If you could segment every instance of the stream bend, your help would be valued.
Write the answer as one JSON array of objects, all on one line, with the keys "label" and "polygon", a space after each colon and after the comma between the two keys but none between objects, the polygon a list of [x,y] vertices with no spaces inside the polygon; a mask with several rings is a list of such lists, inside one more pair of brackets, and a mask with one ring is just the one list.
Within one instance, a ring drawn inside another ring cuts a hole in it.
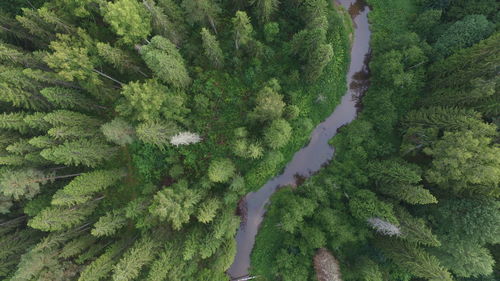
[{"label": "stream bend", "polygon": [[295,185],[297,175],[308,177],[319,170],[322,166],[333,158],[335,149],[327,143],[336,133],[338,129],[354,120],[357,114],[357,98],[366,91],[368,86],[368,62],[370,54],[370,48],[369,43],[371,34],[367,16],[370,9],[363,0],[337,0],[338,3],[348,10],[353,20],[354,30],[354,35],[352,43],[350,64],[347,76],[348,90],[342,98],[341,102],[330,116],[316,127],[312,133],[309,144],[297,152],[287,165],[283,173],[267,182],[259,191],[248,193],[242,201],[246,212],[236,236],[237,246],[237,251],[234,262],[227,273],[233,280],[248,276],[249,272],[251,252],[255,242],[255,238],[266,211],[265,207],[270,197],[279,186]]}]

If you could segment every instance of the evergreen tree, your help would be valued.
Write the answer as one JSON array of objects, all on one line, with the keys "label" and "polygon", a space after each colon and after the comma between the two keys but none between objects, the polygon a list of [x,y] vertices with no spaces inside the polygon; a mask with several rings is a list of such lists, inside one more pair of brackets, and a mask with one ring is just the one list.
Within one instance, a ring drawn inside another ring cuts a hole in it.
[{"label": "evergreen tree", "polygon": [[227,182],[233,176],[235,172],[235,168],[234,165],[230,159],[215,159],[217,160],[212,160],[209,166],[208,171],[208,175],[210,180],[214,182]]},{"label": "evergreen tree", "polygon": [[232,20],[235,45],[236,50],[238,50],[240,46],[243,46],[249,43],[252,39],[253,28],[251,24],[250,19],[245,11],[237,11],[234,18]]},{"label": "evergreen tree", "polygon": [[123,211],[118,210],[118,211],[109,212],[105,215],[100,217],[98,221],[94,225],[94,227],[91,232],[92,235],[98,237],[107,236],[111,236],[117,233],[117,231],[123,227],[127,224],[127,220]]},{"label": "evergreen tree", "polygon": [[145,8],[138,1],[132,0],[121,0],[114,2],[109,2],[102,6],[103,16],[104,20],[113,28],[114,32],[123,38],[124,43],[129,44],[138,43],[141,39],[145,39],[151,32],[151,24],[150,26],[151,17]]},{"label": "evergreen tree", "polygon": [[144,83],[132,82],[124,86],[121,93],[124,97],[124,99],[116,108],[122,116],[133,118],[134,120],[141,121],[154,121],[158,120],[162,117],[166,119],[183,120],[184,114],[189,111],[185,107],[185,97],[181,92],[169,89],[155,80],[146,80]]},{"label": "evergreen tree", "polygon": [[191,25],[196,23],[201,24],[210,24],[215,34],[217,34],[216,23],[216,19],[221,12],[221,8],[219,7],[217,3],[212,0],[182,0],[182,6],[186,12],[187,20]]},{"label": "evergreen tree", "polygon": [[427,171],[426,179],[430,182],[436,184],[442,188],[449,189],[457,193],[468,192],[499,197],[500,193],[500,148],[490,145],[492,139],[485,137],[477,137],[470,131],[463,132],[445,132],[443,138],[437,142],[431,147],[424,149],[425,153],[433,157],[432,168]]},{"label": "evergreen tree", "polygon": [[55,175],[51,174],[45,173],[43,171],[31,168],[22,168],[20,169],[4,169],[1,174],[0,183],[0,190],[3,195],[18,200],[22,198],[31,199],[40,192],[41,186],[56,179]]},{"label": "evergreen tree", "polygon": [[95,209],[97,205],[96,202],[89,202],[89,203],[75,207],[70,208],[64,207],[48,207],[44,209],[28,222],[28,224],[30,227],[44,231],[60,231],[69,229],[83,223],[87,218]]},{"label": "evergreen tree", "polygon": [[171,137],[172,137],[179,131],[175,123],[171,122],[161,122],[163,123],[155,122],[150,123],[143,123],[137,126],[136,131],[138,138],[142,141],[146,143],[152,144],[160,148],[164,148],[170,141]]},{"label": "evergreen tree", "polygon": [[140,240],[136,241],[132,247],[125,252],[123,256],[118,263],[114,266],[113,271],[112,280],[117,281],[134,280],[139,276],[141,268],[151,262],[155,255],[156,241],[152,240],[148,235],[144,235]]},{"label": "evergreen tree", "polygon": [[189,76],[183,59],[176,47],[166,38],[159,36],[154,36],[148,45],[141,47],[140,52],[144,61],[157,77],[161,80],[169,84],[175,88],[185,88],[190,84],[191,80]]},{"label": "evergreen tree", "polygon": [[157,216],[162,220],[167,220],[171,223],[173,228],[177,230],[181,229],[182,225],[188,223],[191,215],[195,213],[196,209],[196,206],[201,199],[199,192],[188,188],[188,183],[186,180],[182,180],[171,187],[166,188],[156,193],[153,199],[153,202],[148,210],[154,215]]},{"label": "evergreen tree", "polygon": [[222,67],[224,59],[223,53],[215,36],[211,34],[210,33],[206,28],[202,28],[201,33],[203,44],[204,52],[207,57],[213,65],[213,66],[217,68]]},{"label": "evergreen tree", "polygon": [[269,127],[265,129],[264,134],[264,139],[266,143],[270,148],[274,149],[278,149],[284,147],[288,143],[292,133],[292,129],[289,123],[283,119],[276,119],[278,120],[273,120]]},{"label": "evergreen tree", "polygon": [[52,205],[61,206],[72,206],[84,203],[90,200],[96,192],[100,192],[116,183],[119,180],[124,177],[124,171],[117,169],[119,170],[96,170],[87,173],[83,173],[75,178],[67,185],[63,188],[58,190],[53,196],[51,201]]},{"label": "evergreen tree", "polygon": [[123,146],[130,144],[135,141],[135,131],[133,127],[128,123],[124,120],[120,118],[116,118],[111,121],[101,126],[101,130],[107,140],[116,144]]},{"label": "evergreen tree", "polygon": [[265,24],[265,23],[269,22],[272,15],[278,8],[279,2],[278,0],[253,0],[252,2],[254,3],[255,7],[255,11],[261,24]]},{"label": "evergreen tree", "polygon": [[256,105],[254,109],[251,113],[251,117],[258,120],[262,121],[273,120],[278,118],[282,116],[283,111],[285,107],[285,103],[282,101],[283,97],[275,91],[269,87],[265,87],[257,93],[256,101]]},{"label": "evergreen tree", "polygon": [[60,145],[42,150],[40,154],[42,157],[57,164],[74,165],[82,165],[90,167],[94,167],[109,159],[115,155],[116,149],[115,148],[96,140],[80,139],[81,140],[67,141]]}]

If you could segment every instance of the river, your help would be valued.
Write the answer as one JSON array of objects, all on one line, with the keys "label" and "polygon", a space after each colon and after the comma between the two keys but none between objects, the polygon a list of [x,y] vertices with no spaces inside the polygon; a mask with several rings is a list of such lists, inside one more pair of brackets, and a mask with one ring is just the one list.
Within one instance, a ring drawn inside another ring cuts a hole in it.
[{"label": "river", "polygon": [[367,65],[370,55],[370,48],[369,43],[371,34],[367,16],[369,9],[364,0],[337,0],[337,3],[345,7],[349,12],[353,21],[355,31],[353,37],[349,70],[347,77],[349,88],[339,104],[328,118],[317,126],[312,133],[309,144],[297,152],[282,174],[272,179],[256,192],[252,192],[246,195],[242,202],[246,212],[236,236],[237,246],[236,258],[227,273],[234,280],[247,276],[249,272],[251,252],[255,242],[255,238],[266,211],[266,205],[269,201],[270,196],[275,192],[278,187],[296,184],[297,175],[306,178],[316,172],[333,158],[335,149],[327,143],[336,133],[338,129],[354,120],[357,114],[357,99],[368,88],[368,69]]}]

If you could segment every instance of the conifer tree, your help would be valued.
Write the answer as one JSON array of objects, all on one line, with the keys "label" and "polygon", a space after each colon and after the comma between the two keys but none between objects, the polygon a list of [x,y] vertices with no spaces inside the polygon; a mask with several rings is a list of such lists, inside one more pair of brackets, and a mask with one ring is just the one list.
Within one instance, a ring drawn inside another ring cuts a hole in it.
[{"label": "conifer tree", "polygon": [[441,265],[436,257],[429,254],[424,250],[419,248],[413,244],[406,243],[394,240],[387,240],[383,242],[383,249],[385,253],[389,255],[390,258],[400,266],[414,275],[418,277],[425,278],[432,281],[437,280],[449,281],[453,280],[450,273]]},{"label": "conifer tree", "polygon": [[154,244],[158,243],[152,239],[147,235],[143,235],[141,239],[135,242],[133,246],[125,252],[123,256],[118,263],[114,266],[113,271],[112,279],[115,281],[123,281],[134,280],[139,276],[141,268],[151,262],[155,255],[157,246]]},{"label": "conifer tree", "polygon": [[259,20],[262,25],[270,21],[270,19],[273,13],[278,9],[279,1],[277,0],[255,0],[251,1],[253,2],[255,6],[255,10]]},{"label": "conifer tree", "polygon": [[1,65],[0,68],[0,100],[11,104],[15,107],[26,109],[41,110],[49,108],[49,104],[45,98],[39,94],[39,84],[29,77],[24,74],[22,68]]},{"label": "conifer tree", "polygon": [[22,168],[20,169],[4,169],[1,174],[0,183],[0,190],[4,196],[10,197],[16,200],[23,198],[30,199],[40,192],[41,186],[56,179],[55,175],[43,172],[43,171],[31,168]]},{"label": "conifer tree", "polygon": [[142,141],[146,143],[152,144],[160,148],[164,148],[170,141],[170,138],[176,134],[179,130],[176,124],[172,122],[161,122],[163,123],[155,122],[151,122],[149,123],[143,123],[137,126],[136,131],[137,137]]},{"label": "conifer tree", "polygon": [[283,101],[283,97],[271,88],[266,86],[257,94],[256,101],[256,105],[251,113],[251,117],[258,120],[262,121],[273,120],[278,118],[282,116],[285,105]]},{"label": "conifer tree", "polygon": [[210,180],[214,182],[227,182],[233,176],[235,172],[235,168],[234,165],[230,159],[215,159],[217,160],[212,160],[209,166],[208,171],[208,175]]},{"label": "conifer tree", "polygon": [[96,45],[97,51],[100,57],[106,62],[110,64],[114,67],[121,73],[127,73],[127,71],[136,73],[140,73],[145,76],[146,74],[142,72],[140,67],[129,54],[120,48],[114,47],[107,43],[98,42]]},{"label": "conifer tree", "polygon": [[41,90],[40,93],[50,102],[55,106],[59,108],[66,109],[79,109],[85,111],[91,111],[98,108],[99,106],[89,98],[84,95],[76,90],[75,89],[59,87],[48,87]]},{"label": "conifer tree", "polygon": [[146,8],[152,16],[152,27],[155,34],[160,35],[169,39],[173,43],[178,46],[179,46],[182,41],[184,37],[184,32],[185,32],[182,19],[180,16],[181,12],[177,4],[169,0],[165,0],[159,1],[158,5],[152,0],[144,0],[143,3]]},{"label": "conifer tree", "polygon": [[140,52],[144,61],[147,65],[159,79],[169,84],[175,88],[185,88],[190,84],[191,80],[189,76],[183,59],[181,55],[174,45],[166,38],[159,36],[154,36],[149,44],[141,47]]},{"label": "conifer tree", "polygon": [[44,231],[60,231],[69,229],[83,223],[87,218],[95,209],[97,205],[96,202],[89,202],[89,203],[75,207],[68,208],[68,207],[51,206],[44,209],[28,222],[28,224],[30,227]]},{"label": "conifer tree", "polygon": [[79,139],[81,140],[67,141],[60,145],[42,150],[40,153],[42,157],[57,164],[74,165],[82,165],[90,167],[95,167],[106,160],[108,160],[115,155],[116,148],[97,140],[93,139]]},{"label": "conifer tree", "polygon": [[4,112],[0,117],[0,128],[3,129],[12,130],[17,131],[21,133],[24,133],[28,131],[28,126],[24,120],[26,114],[22,112],[18,112],[6,113]]},{"label": "conifer tree", "polygon": [[112,121],[102,125],[101,130],[107,140],[116,144],[123,146],[130,144],[135,141],[135,131],[133,127],[128,123],[124,120],[120,118],[116,118],[112,120]]},{"label": "conifer tree", "polygon": [[151,25],[150,27],[151,16],[143,6],[137,1],[133,0],[118,0],[120,1],[105,3],[107,4],[102,7],[104,20],[109,24],[115,32],[117,34],[123,38],[124,43],[129,44],[138,43],[141,39],[145,39],[151,32]]},{"label": "conifer tree", "polygon": [[451,190],[456,193],[467,192],[493,196],[497,197],[500,196],[500,147],[491,146],[491,139],[486,137],[477,137],[470,131],[463,132],[446,132],[441,140],[435,143],[435,145],[424,150],[429,155],[433,156],[432,168],[427,171],[426,179],[430,182],[436,184],[442,188]]},{"label": "conifer tree", "polygon": [[78,281],[89,281],[100,280],[108,276],[113,269],[114,264],[117,262],[117,259],[121,254],[126,246],[126,241],[122,240],[119,240],[108,247],[103,254],[102,254],[84,268],[79,277]]},{"label": "conifer tree", "polygon": [[115,235],[114,234],[121,228],[125,226],[127,222],[127,218],[125,217],[124,210],[114,210],[111,212],[107,212],[106,215],[100,217],[98,221],[94,225],[94,227],[91,232],[92,235],[98,237]]},{"label": "conifer tree", "polygon": [[68,207],[87,202],[93,197],[95,193],[100,192],[116,183],[119,180],[124,177],[124,172],[119,169],[117,170],[96,170],[86,173],[81,174],[75,178],[67,185],[63,188],[58,190],[53,196],[51,201],[52,205],[61,206],[68,206]]},{"label": "conifer tree", "polygon": [[215,36],[211,34],[210,33],[206,28],[202,28],[201,33],[202,40],[203,44],[204,52],[207,57],[210,61],[214,67],[218,68],[222,67],[224,59],[224,57],[223,53]]},{"label": "conifer tree", "polygon": [[216,215],[218,210],[221,206],[220,207],[221,203],[218,199],[214,198],[211,198],[207,200],[200,204],[199,210],[197,216],[198,221],[199,221],[206,224],[212,221]]},{"label": "conifer tree", "polygon": [[252,38],[253,28],[251,24],[250,19],[245,11],[237,11],[234,18],[232,19],[234,39],[235,41],[235,47],[237,51],[240,46],[246,45],[250,42]]},{"label": "conifer tree", "polygon": [[217,34],[216,23],[216,19],[221,12],[220,8],[216,2],[212,0],[182,0],[182,7],[185,9],[187,18],[185,19],[191,24],[210,24],[215,34]]},{"label": "conifer tree", "polygon": [[160,83],[156,80],[150,79],[152,80],[147,80],[143,83],[136,82],[132,82],[124,86],[121,94],[125,97],[119,104],[116,109],[122,116],[132,118],[138,121],[156,121],[162,118],[177,120],[183,120],[184,114],[188,111],[185,107],[185,98],[182,92],[170,89]]},{"label": "conifer tree", "polygon": [[276,119],[278,120],[273,120],[269,127],[266,128],[264,132],[264,139],[266,143],[270,148],[274,149],[278,149],[284,147],[288,143],[292,133],[292,129],[290,125],[286,120],[282,119]]}]

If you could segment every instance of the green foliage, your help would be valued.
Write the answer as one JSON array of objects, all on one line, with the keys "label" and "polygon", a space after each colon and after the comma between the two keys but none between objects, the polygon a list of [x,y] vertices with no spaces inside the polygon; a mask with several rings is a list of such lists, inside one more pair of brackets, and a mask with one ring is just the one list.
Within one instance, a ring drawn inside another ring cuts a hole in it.
[{"label": "green foliage", "polygon": [[188,86],[191,81],[186,68],[184,60],[179,52],[174,45],[166,38],[159,36],[154,36],[149,44],[141,47],[140,52],[144,61],[160,80],[171,85],[173,88],[184,88]]},{"label": "green foliage", "polygon": [[217,159],[211,161],[208,170],[208,176],[211,181],[216,182],[227,182],[234,175],[235,171],[235,167],[233,163],[230,159]]},{"label": "green foliage", "polygon": [[196,210],[196,206],[201,199],[201,195],[198,191],[188,188],[188,183],[185,179],[169,187],[167,187],[162,190],[157,192],[149,209],[152,214],[159,217],[162,220],[166,220],[171,223],[173,228],[177,230],[181,229],[182,225],[189,222],[191,216]]},{"label": "green foliage", "polygon": [[249,43],[252,39],[253,28],[251,24],[250,19],[245,11],[237,11],[234,18],[232,18],[233,30],[233,34],[235,42],[235,48],[238,50],[240,46],[243,46]]},{"label": "green foliage", "polygon": [[458,21],[449,27],[438,39],[434,47],[439,56],[443,56],[445,57],[462,48],[469,47],[481,40],[486,38],[494,32],[494,25],[488,21],[484,15],[472,15],[464,17],[462,21]]},{"label": "green foliage", "polygon": [[73,179],[70,183],[63,188],[58,190],[54,195],[52,199],[52,205],[61,206],[68,206],[68,207],[84,203],[90,200],[96,192],[100,192],[113,185],[119,180],[125,176],[122,170],[118,169],[119,170],[95,170],[91,172],[82,174]]},{"label": "green foliage", "polygon": [[138,121],[155,121],[162,118],[167,119],[182,120],[184,114],[189,111],[184,107],[185,99],[184,95],[180,92],[169,89],[155,80],[146,80],[144,83],[132,82],[124,86],[121,93],[125,97],[116,109],[121,115]]},{"label": "green foliage", "polygon": [[269,87],[265,87],[258,92],[256,99],[256,105],[254,109],[251,113],[252,118],[262,121],[273,120],[279,118],[283,113],[285,107],[285,103],[283,101],[283,96],[277,93],[276,91]]},{"label": "green foliage", "polygon": [[116,152],[115,148],[96,140],[80,139],[82,140],[71,141],[67,141],[63,144],[52,148],[48,148],[41,151],[40,155],[44,158],[57,164],[74,165],[82,165],[90,167],[94,167],[113,156]]},{"label": "green foliage", "polygon": [[136,128],[136,133],[138,138],[142,141],[148,144],[153,144],[159,148],[163,148],[170,142],[170,138],[178,132],[178,128],[174,122],[170,121],[166,121],[162,122],[155,122],[143,123],[139,124]]},{"label": "green foliage", "polygon": [[206,28],[202,28],[201,33],[201,35],[203,43],[204,52],[207,57],[214,67],[218,67],[216,68],[222,67],[224,58],[223,53],[215,36],[211,34],[210,33]]},{"label": "green foliage", "polygon": [[276,119],[278,120],[273,120],[269,127],[265,129],[264,134],[264,139],[266,143],[270,148],[274,149],[278,149],[284,146],[288,143],[292,133],[292,129],[289,123],[282,119]]},{"label": "green foliage", "polygon": [[125,252],[123,256],[114,267],[113,270],[112,280],[116,281],[127,280],[134,280],[139,276],[141,268],[151,262],[155,254],[155,241],[151,239],[148,235],[144,235],[139,241],[135,242],[133,246]]},{"label": "green foliage", "polygon": [[128,123],[124,120],[119,118],[112,119],[112,121],[102,125],[101,130],[104,135],[108,141],[115,143],[119,145],[124,146],[132,143],[135,139],[135,131],[133,127]]},{"label": "green foliage", "polygon": [[124,43],[129,44],[138,43],[141,39],[145,39],[151,32],[151,25],[150,27],[151,16],[139,2],[134,0],[119,0],[119,1],[107,3],[102,7],[104,20],[111,26],[116,34],[123,37]]}]

